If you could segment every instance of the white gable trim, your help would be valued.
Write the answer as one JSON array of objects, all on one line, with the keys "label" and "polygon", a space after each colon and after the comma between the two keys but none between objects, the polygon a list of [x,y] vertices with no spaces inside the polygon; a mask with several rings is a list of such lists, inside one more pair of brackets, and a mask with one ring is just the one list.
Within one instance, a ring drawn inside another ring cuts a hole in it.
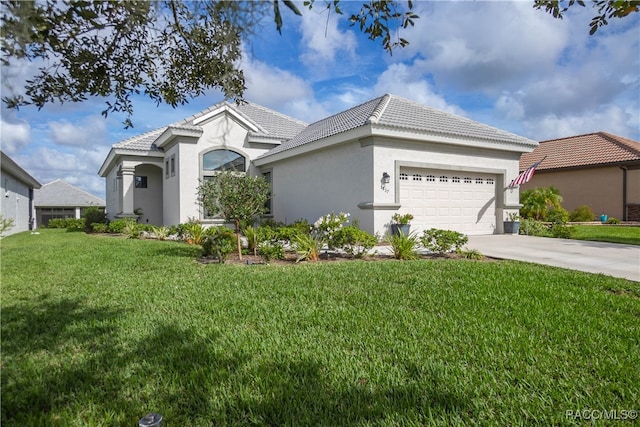
[{"label": "white gable trim", "polygon": [[267,133],[264,129],[254,122],[250,120],[229,105],[225,103],[225,104],[209,112],[198,118],[193,121],[193,125],[200,125],[220,115],[225,113],[229,115],[238,122],[249,130],[254,132],[261,133]]}]

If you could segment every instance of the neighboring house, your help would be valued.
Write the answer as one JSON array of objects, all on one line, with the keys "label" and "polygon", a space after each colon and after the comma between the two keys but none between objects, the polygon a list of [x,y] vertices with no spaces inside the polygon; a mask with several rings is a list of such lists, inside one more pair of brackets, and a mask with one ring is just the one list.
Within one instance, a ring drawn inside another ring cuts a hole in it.
[{"label": "neighboring house", "polygon": [[206,223],[221,223],[219,219],[207,217],[197,203],[197,187],[201,181],[213,178],[220,170],[233,170],[264,176],[272,185],[271,217],[278,221],[292,222],[303,217],[313,223],[320,215],[336,211],[349,212],[364,230],[382,235],[387,232],[392,215],[397,212],[413,214],[412,231],[435,227],[455,230],[470,234],[489,234],[502,231],[502,223],[507,211],[517,211],[519,204],[518,192],[507,189],[507,185],[518,173],[520,155],[536,148],[537,142],[471,120],[450,114],[392,95],[385,95],[309,125],[252,103],[237,105],[223,102],[180,122],[119,142],[112,147],[99,172],[107,181],[107,211],[111,217],[132,216],[135,209],[141,208],[151,223],[169,225],[197,218]]},{"label": "neighboring house", "polygon": [[40,189],[35,191],[36,223],[38,227],[46,227],[50,219],[59,218],[81,218],[83,213],[84,208],[94,206],[105,209],[105,201],[81,189],[61,180],[56,180],[42,186]]},{"label": "neighboring house", "polygon": [[14,223],[12,227],[4,231],[3,235],[8,235],[33,229],[33,209],[34,189],[40,188],[41,184],[34,178],[7,156],[4,152],[0,152],[1,157],[0,166],[0,183],[2,192],[0,210],[3,219],[12,219]]},{"label": "neighboring house", "polygon": [[552,186],[558,188],[563,199],[562,206],[570,211],[587,204],[597,216],[603,214],[627,221],[640,221],[640,142],[603,132],[594,133],[544,141],[532,152],[524,154],[520,160],[520,169],[524,170],[542,158],[547,157],[537,168],[531,181],[521,186],[520,190]]}]

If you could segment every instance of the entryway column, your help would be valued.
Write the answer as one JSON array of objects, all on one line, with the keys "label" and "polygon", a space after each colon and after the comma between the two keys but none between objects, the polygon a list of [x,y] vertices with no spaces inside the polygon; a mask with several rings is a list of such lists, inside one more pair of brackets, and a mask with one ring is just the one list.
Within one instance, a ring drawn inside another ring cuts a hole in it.
[{"label": "entryway column", "polygon": [[134,181],[135,167],[122,167],[121,171],[122,185],[122,215],[134,215]]}]

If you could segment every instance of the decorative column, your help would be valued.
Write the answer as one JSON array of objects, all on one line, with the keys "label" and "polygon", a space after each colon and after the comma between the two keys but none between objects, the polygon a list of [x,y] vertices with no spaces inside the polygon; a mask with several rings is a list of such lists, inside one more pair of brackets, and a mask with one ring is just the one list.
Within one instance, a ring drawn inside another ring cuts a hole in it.
[{"label": "decorative column", "polygon": [[124,165],[121,169],[122,187],[122,209],[121,216],[134,216],[134,181],[135,167],[124,167]]}]

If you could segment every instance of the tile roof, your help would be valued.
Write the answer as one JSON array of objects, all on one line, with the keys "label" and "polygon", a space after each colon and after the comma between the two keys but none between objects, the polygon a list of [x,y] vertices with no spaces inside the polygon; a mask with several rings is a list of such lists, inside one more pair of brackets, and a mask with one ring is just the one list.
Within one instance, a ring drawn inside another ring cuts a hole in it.
[{"label": "tile roof", "polygon": [[238,113],[246,119],[261,128],[265,132],[252,133],[276,142],[291,139],[306,127],[306,123],[253,103],[249,102],[234,104],[223,101],[217,104],[179,121],[163,127],[126,139],[115,144],[113,148],[141,151],[154,151],[159,149],[153,144],[161,134],[169,127],[178,129],[197,130],[202,128],[193,124],[197,119],[224,106],[234,109]]},{"label": "tile roof", "polygon": [[428,134],[468,138],[500,142],[508,142],[533,146],[535,142],[526,138],[480,123],[405,99],[394,95],[386,94],[312,124],[290,140],[274,148],[261,157],[265,157],[359,127],[372,124],[382,127],[411,130]]},{"label": "tile roof", "polygon": [[631,163],[640,164],[640,142],[635,141],[604,132],[593,133],[545,141],[541,141],[538,147],[532,152],[523,154],[520,159],[520,169],[524,170],[547,155],[545,160],[538,166],[537,170],[542,170],[570,168],[611,164],[620,164]]},{"label": "tile roof", "polygon": [[97,206],[105,206],[105,201],[89,193],[62,180],[56,180],[44,185],[39,189],[34,190],[34,205],[37,207],[74,207]]}]

